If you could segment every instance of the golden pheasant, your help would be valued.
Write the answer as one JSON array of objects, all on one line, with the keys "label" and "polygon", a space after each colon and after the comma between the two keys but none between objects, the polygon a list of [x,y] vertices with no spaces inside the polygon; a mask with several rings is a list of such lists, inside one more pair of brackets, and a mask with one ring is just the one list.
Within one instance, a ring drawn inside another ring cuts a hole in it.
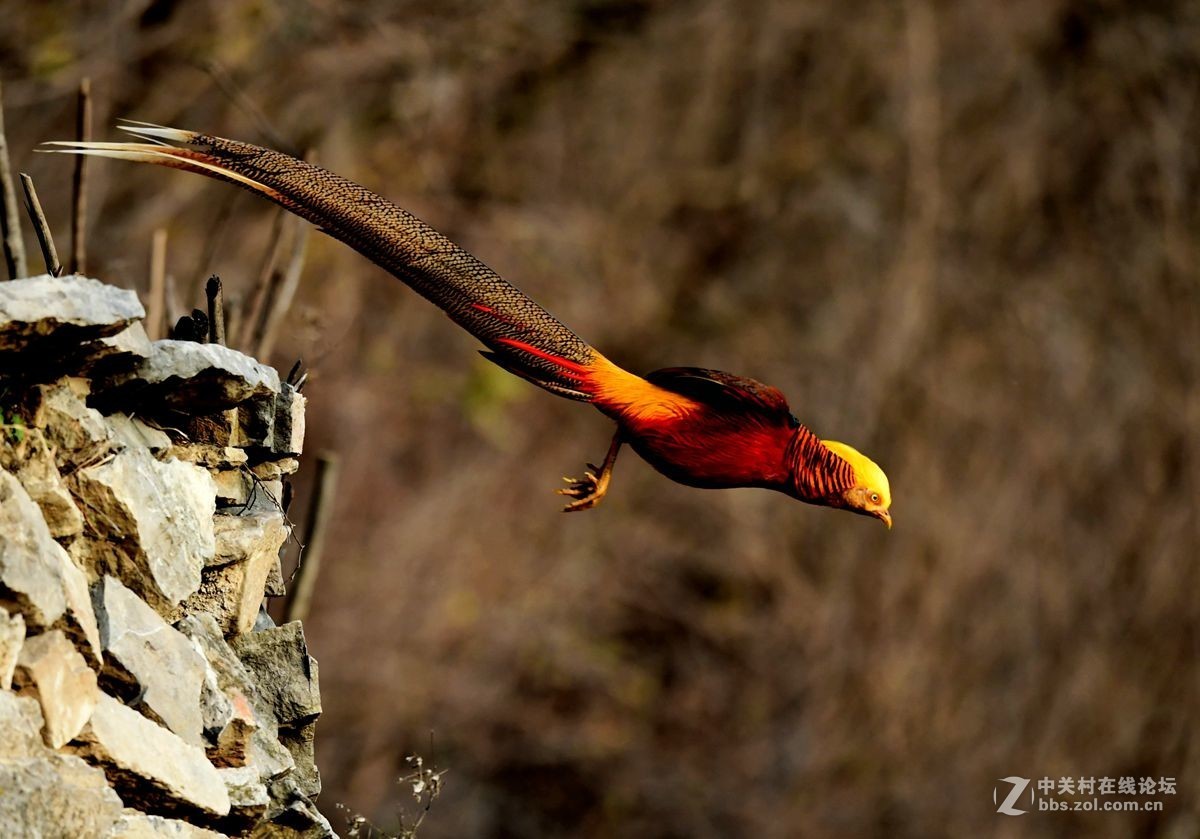
[{"label": "golden pheasant", "polygon": [[748,378],[701,368],[666,368],[640,377],[617,366],[491,269],[408,212],[363,187],[322,168],[274,150],[194,132],[138,123],[120,126],[123,130],[147,142],[56,142],[54,151],[102,156],[168,166],[231,182],[264,196],[319,227],[397,277],[441,309],[489,348],[481,354],[506,370],[562,397],[592,403],[618,426],[604,461],[558,492],[575,499],[564,508],[567,512],[591,508],[605,496],[620,447],[626,442],[660,473],[682,484],[704,488],[760,487],[780,491],[807,503],[843,509],[877,518],[891,528],[889,482],[877,464],[846,444],[820,439],[795,418],[780,390]]}]

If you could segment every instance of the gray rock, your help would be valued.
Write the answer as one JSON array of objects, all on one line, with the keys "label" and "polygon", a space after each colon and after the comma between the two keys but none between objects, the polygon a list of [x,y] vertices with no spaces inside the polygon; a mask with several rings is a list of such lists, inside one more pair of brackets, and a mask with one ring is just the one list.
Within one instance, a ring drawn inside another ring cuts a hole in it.
[{"label": "gray rock", "polygon": [[39,701],[45,723],[43,733],[46,744],[55,749],[62,747],[77,735],[90,718],[99,696],[96,674],[62,632],[55,630],[25,639],[14,675],[14,683],[22,694],[34,695]]},{"label": "gray rock", "polygon": [[254,677],[259,689],[259,701],[282,728],[297,728],[315,720],[321,711],[317,663],[308,653],[301,622],[293,621],[276,628],[239,636],[231,640],[231,646]]},{"label": "gray rock", "polygon": [[23,617],[18,613],[10,613],[0,606],[0,690],[7,690],[11,685],[12,676],[22,647],[25,635],[25,623]]},{"label": "gray rock", "polygon": [[[233,705],[220,686],[218,677],[209,663],[205,660],[204,678],[202,683],[200,697],[200,708],[203,730],[203,737],[210,760],[213,760],[212,746],[220,741],[222,733],[230,729],[234,716]],[[214,761],[214,765],[230,765],[225,763],[219,764]],[[241,756],[244,763],[244,752]]]},{"label": "gray rock", "polygon": [[93,380],[116,376],[128,372],[138,366],[150,355],[152,345],[140,321],[133,323],[124,330],[110,337],[103,338],[83,346],[79,351],[85,356],[79,370]]},{"label": "gray rock", "polygon": [[259,632],[276,628],[277,625],[267,609],[266,602],[260,608],[259,613],[253,628],[252,632]]},{"label": "gray rock", "polygon": [[0,835],[7,837],[38,837],[42,839],[78,839],[82,837],[105,837],[122,811],[122,801],[108,785],[104,773],[74,756],[50,753],[41,756],[0,761]]},{"label": "gray rock", "polygon": [[23,615],[30,630],[39,631],[53,627],[61,627],[89,649],[88,654],[98,658],[99,644],[95,621],[87,595],[86,577],[51,535],[39,509],[14,476],[0,471],[0,598],[14,605]]},{"label": "gray rock", "polygon": [[237,410],[236,441],[234,445],[246,448],[260,448],[269,450],[273,448],[274,433],[276,414],[276,394],[249,400],[239,406]]},{"label": "gray rock", "polygon": [[219,687],[224,691],[235,690],[249,695],[253,690],[253,677],[226,641],[216,620],[209,614],[200,613],[186,616],[179,620],[176,626],[181,633],[188,637],[209,663],[216,675]]},{"label": "gray rock", "polygon": [[61,628],[83,653],[98,667],[101,661],[101,645],[99,632],[90,594],[87,576],[79,566],[65,551],[60,556],[61,567],[60,572],[67,608],[65,615],[54,626]]},{"label": "gray rock", "polygon": [[105,659],[103,672],[106,689],[134,699],[133,704],[150,717],[160,722],[189,744],[201,745],[203,724],[200,702],[207,666],[204,656],[196,650],[190,639],[165,622],[156,612],[115,578],[107,575],[93,587],[93,597]]},{"label": "gray rock", "polygon": [[284,510],[282,504],[284,492],[282,480],[256,480],[247,507],[247,511],[263,511],[282,514]]},{"label": "gray rock", "polygon": [[115,355],[131,356],[140,359],[148,357],[152,349],[152,343],[149,339],[141,321],[137,321],[129,325],[125,330],[108,337],[100,339],[97,343],[103,346],[105,350],[99,350],[91,357],[96,360],[102,360],[111,358]]},{"label": "gray rock", "polygon": [[34,392],[33,425],[41,429],[54,452],[56,467],[64,473],[78,467],[98,463],[119,447],[113,440],[102,415],[94,409],[88,407],[85,401],[89,384],[86,380],[64,379],[50,385],[39,386]]},{"label": "gray rock", "polygon": [[280,391],[280,382],[276,371],[237,351],[217,344],[201,344],[187,341],[161,340],[153,343],[150,354],[128,378],[114,382],[101,401],[106,405],[130,404],[157,410],[166,408],[182,410],[191,415],[211,413],[232,407],[254,397],[272,396]]},{"label": "gray rock", "polygon": [[251,631],[265,592],[266,580],[278,557],[278,553],[289,533],[283,514],[274,510],[265,512],[252,510],[245,515],[216,515],[213,521],[216,549],[208,567],[204,569],[200,589],[183,603],[184,614],[206,613],[213,615],[227,636]]},{"label": "gray rock", "polygon": [[268,573],[264,591],[267,597],[281,597],[286,595],[286,583],[283,576],[281,562],[278,557]]},{"label": "gray rock", "polygon": [[39,756],[48,753],[43,741],[42,732],[44,722],[38,701],[32,697],[21,697],[14,693],[6,690],[0,692],[0,761],[16,758],[23,758]]},{"label": "gray rock", "polygon": [[315,762],[315,721],[296,728],[280,730],[280,741],[292,756],[295,765],[290,777],[294,780],[301,795],[308,798],[314,798],[321,792],[321,777]]},{"label": "gray rock", "polygon": [[262,457],[264,453],[272,459],[300,454],[304,447],[306,398],[290,384],[283,383],[278,393],[248,400],[238,406],[231,444],[246,448],[262,450],[257,457]]},{"label": "gray rock", "polygon": [[136,417],[120,413],[116,413],[107,417],[106,421],[113,438],[124,446],[146,448],[157,456],[169,450],[172,444],[171,438],[162,430],[147,423]]},{"label": "gray rock", "polygon": [[261,726],[251,703],[244,693],[234,693],[225,695],[229,704],[230,714],[206,751],[211,762],[217,767],[242,767],[252,763],[253,741]]},{"label": "gray rock", "polygon": [[14,475],[0,471],[0,590],[7,599],[14,600],[32,628],[41,629],[50,626],[66,612],[66,600],[59,574],[62,563],[55,548],[62,549],[53,539],[38,508]]},{"label": "gray rock", "polygon": [[276,460],[264,461],[253,466],[251,470],[255,476],[264,481],[278,480],[283,477],[295,474],[299,468],[299,460],[294,457],[286,457]]},{"label": "gray rock", "polygon": [[31,435],[24,446],[6,448],[12,457],[6,459],[5,467],[13,472],[40,509],[52,536],[58,538],[72,536],[81,532],[83,528],[83,519],[58,471],[54,457],[42,435]]},{"label": "gray rock", "polygon": [[247,469],[219,469],[211,472],[215,482],[218,507],[238,506],[243,507],[250,502],[255,485],[255,480],[252,472]]},{"label": "gray rock", "polygon": [[283,383],[281,392],[275,401],[275,415],[271,449],[276,455],[298,455],[302,453],[305,433],[305,417],[306,397],[289,384]]},{"label": "gray rock", "polygon": [[260,727],[251,736],[248,751],[248,764],[256,768],[263,782],[268,783],[288,775],[294,769],[294,760],[288,750],[279,741],[277,728],[273,720],[262,714],[256,715]]},{"label": "gray rock", "polygon": [[204,652],[217,677],[218,683],[233,707],[230,727],[221,733],[218,743],[208,752],[215,765],[228,766],[246,765],[254,767],[262,781],[266,782],[288,774],[295,767],[290,752],[279,741],[279,730],[268,703],[262,701],[254,678],[224,639],[216,622],[209,614],[187,616],[177,624]]},{"label": "gray rock", "polygon": [[218,507],[229,513],[229,508],[239,508],[230,514],[239,515],[247,514],[257,511],[282,512],[283,485],[281,480],[264,480],[259,478],[248,468],[243,465],[237,469],[219,469],[211,471],[217,488],[217,497]]},{"label": "gray rock", "polygon": [[[284,515],[275,508],[264,511],[255,511],[238,515],[224,514],[215,516],[213,525],[215,541],[214,559],[209,563],[210,567],[239,563],[263,564],[261,560],[262,555],[276,556],[287,537],[289,531]],[[260,596],[254,600],[255,609],[261,600]]]},{"label": "gray rock", "polygon": [[286,791],[278,788],[287,785],[289,779],[285,779],[273,785],[271,791],[273,803],[267,814],[270,821],[260,825],[249,835],[254,839],[323,839],[338,839],[329,823],[312,802],[295,794],[294,790],[289,798]]},{"label": "gray rock", "polygon": [[72,746],[80,755],[104,768],[106,775],[126,803],[146,812],[162,815],[199,811],[207,815],[225,816],[231,809],[228,794],[217,770],[208,762],[201,748],[187,744],[174,734],[109,696],[102,693],[91,719]]},{"label": "gray rock", "polygon": [[211,519],[215,509],[215,487],[206,469],[179,461],[157,462],[146,449],[130,448],[108,461],[79,471],[71,479],[72,490],[81,503],[89,535],[108,541],[111,550],[95,552],[91,558],[93,575],[110,574],[117,576],[161,612],[167,612],[199,588],[201,568],[212,558],[215,548]]},{"label": "gray rock", "polygon": [[149,815],[133,810],[126,809],[104,839],[224,839],[224,835],[186,822],[154,815]]},{"label": "gray rock", "polygon": [[190,415],[182,420],[181,428],[187,440],[194,444],[203,444],[207,446],[221,448],[237,446],[239,440],[238,407],[206,415]]},{"label": "gray rock", "polygon": [[253,706],[243,691],[238,689],[223,690],[215,670],[209,664],[201,697],[201,709],[204,721],[204,733],[206,753],[211,763],[219,768],[246,766],[250,759],[250,743],[259,725]]},{"label": "gray rock", "polygon": [[292,798],[306,796],[319,787],[319,778],[313,765],[298,766],[296,759],[281,741],[292,735],[293,745],[304,758],[306,728],[321,711],[315,661],[309,657],[299,622],[293,622],[280,627],[238,636],[230,644],[250,673],[255,685],[254,692],[250,694],[260,726],[251,738],[250,749],[251,764],[258,768],[262,780],[268,784],[276,810],[284,809]]},{"label": "gray rock", "polygon": [[9,281],[0,285],[0,353],[22,352],[34,349],[44,352],[59,346],[73,347],[81,343],[117,334],[145,315],[135,293],[77,275],[58,277],[42,275]]},{"label": "gray rock", "polygon": [[194,443],[177,443],[171,446],[166,455],[166,459],[176,459],[203,466],[213,469],[228,469],[248,463],[248,455],[242,450],[235,447],[192,442]]},{"label": "gray rock", "polygon": [[261,780],[255,766],[236,768],[226,768],[218,770],[225,784],[231,803],[230,820],[243,825],[250,826],[261,820],[270,803],[267,787]]},{"label": "gray rock", "polygon": [[[202,706],[206,714],[207,757],[217,766],[244,766],[251,760],[252,742],[261,725],[250,699],[256,692],[251,676],[225,641],[214,618],[207,614],[189,615],[178,622],[178,627],[205,657],[209,665],[209,673],[221,697],[212,696],[210,685],[202,694]],[[274,774],[291,768],[290,763],[282,765],[277,754],[265,754],[267,766],[261,767]]]}]

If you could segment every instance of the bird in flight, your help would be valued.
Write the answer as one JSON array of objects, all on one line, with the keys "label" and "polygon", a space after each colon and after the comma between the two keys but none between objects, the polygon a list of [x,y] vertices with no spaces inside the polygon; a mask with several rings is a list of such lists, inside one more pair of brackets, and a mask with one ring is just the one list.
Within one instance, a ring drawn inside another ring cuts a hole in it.
[{"label": "bird in flight", "polygon": [[619,450],[626,443],[661,474],[681,484],[702,488],[758,487],[779,491],[801,501],[875,517],[891,528],[889,481],[877,464],[847,444],[819,438],[794,416],[780,390],[746,377],[708,369],[685,367],[659,369],[642,377],[619,367],[483,263],[408,212],[371,191],[318,166],[271,149],[190,131],[134,122],[119,127],[142,142],[53,142],[51,151],[108,157],[171,167],[227,181],[261,195],[314,224],[406,283],[484,344],[486,359],[558,396],[589,403],[616,422],[616,431],[604,460],[558,491],[571,499],[565,511],[591,509],[606,496]]}]

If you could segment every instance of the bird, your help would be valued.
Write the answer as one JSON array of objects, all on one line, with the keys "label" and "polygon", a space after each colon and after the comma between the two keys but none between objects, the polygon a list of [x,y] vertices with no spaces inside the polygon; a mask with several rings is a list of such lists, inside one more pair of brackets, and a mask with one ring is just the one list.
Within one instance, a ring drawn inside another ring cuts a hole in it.
[{"label": "bird", "polygon": [[106,157],[170,167],[233,183],[272,201],[338,239],[427,298],[484,345],[481,355],[506,370],[560,397],[590,403],[617,425],[608,450],[600,465],[588,463],[582,478],[567,478],[558,492],[569,499],[563,511],[574,512],[593,508],[607,495],[619,451],[626,444],[657,471],[682,485],[710,489],[756,487],[777,491],[803,502],[872,517],[892,528],[889,478],[875,462],[848,444],[820,438],[796,418],[781,390],[750,378],[700,367],[669,367],[640,376],[614,363],[492,269],[409,212],[372,191],[315,164],[272,149],[197,132],[125,120],[118,127],[134,138],[134,142],[54,141],[43,144],[45,151]]}]

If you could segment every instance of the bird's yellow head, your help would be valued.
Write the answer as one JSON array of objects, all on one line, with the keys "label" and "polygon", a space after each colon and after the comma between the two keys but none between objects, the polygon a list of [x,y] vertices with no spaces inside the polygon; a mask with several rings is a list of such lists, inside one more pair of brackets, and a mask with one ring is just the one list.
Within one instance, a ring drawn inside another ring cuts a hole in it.
[{"label": "bird's yellow head", "polygon": [[891,502],[890,486],[887,476],[879,466],[867,457],[852,447],[836,441],[822,440],[823,444],[835,454],[851,465],[855,476],[855,484],[843,493],[841,500],[849,511],[878,518],[891,530],[892,521],[889,509]]}]

